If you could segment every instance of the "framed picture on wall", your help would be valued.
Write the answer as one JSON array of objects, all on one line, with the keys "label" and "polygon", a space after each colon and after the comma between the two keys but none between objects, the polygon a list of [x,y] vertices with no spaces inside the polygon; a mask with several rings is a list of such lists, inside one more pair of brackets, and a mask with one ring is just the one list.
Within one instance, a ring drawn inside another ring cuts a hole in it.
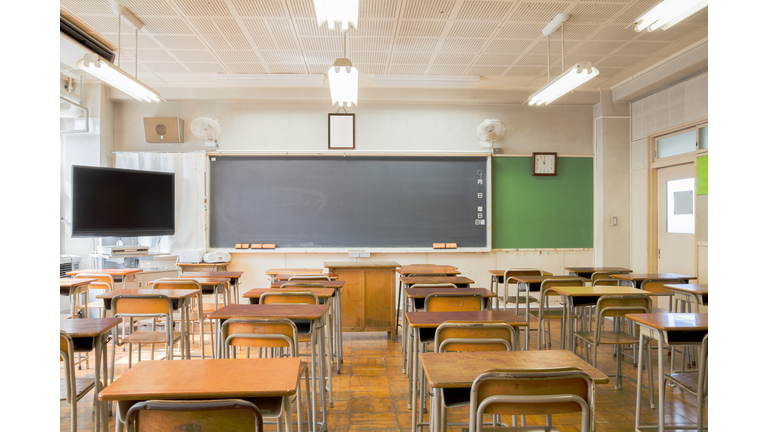
[{"label": "framed picture on wall", "polygon": [[328,122],[328,137],[329,135],[328,146],[329,149],[355,149],[355,113],[329,113]]}]

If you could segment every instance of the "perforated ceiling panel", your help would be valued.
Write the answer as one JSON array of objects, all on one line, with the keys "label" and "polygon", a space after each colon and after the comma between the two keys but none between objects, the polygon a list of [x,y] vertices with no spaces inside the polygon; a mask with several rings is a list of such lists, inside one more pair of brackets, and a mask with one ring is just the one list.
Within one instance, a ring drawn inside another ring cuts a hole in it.
[{"label": "perforated ceiling panel", "polygon": [[[566,65],[570,66],[580,60],[588,60],[599,66],[604,88],[635,72],[634,68],[649,67],[645,59],[658,57],[660,51],[694,34],[702,38],[707,37],[708,9],[704,10],[665,31],[636,33],[629,25],[641,14],[656,4],[657,0],[360,0],[358,27],[347,34],[347,55],[361,73],[468,75],[530,77],[531,86],[538,87],[547,74],[546,41],[540,30],[557,14],[567,12],[572,16],[564,25]],[[73,19],[87,31],[115,48],[118,43],[118,19],[109,6],[114,3],[126,6],[146,24],[138,35],[140,74],[152,74],[172,85],[175,74],[296,73],[324,73],[344,52],[343,36],[339,29],[329,30],[326,26],[318,27],[312,0],[60,0],[61,14]],[[133,72],[134,33],[123,24],[120,41],[123,51],[123,63],[129,72]],[[561,33],[558,29],[550,38],[550,71],[561,70]]]}]

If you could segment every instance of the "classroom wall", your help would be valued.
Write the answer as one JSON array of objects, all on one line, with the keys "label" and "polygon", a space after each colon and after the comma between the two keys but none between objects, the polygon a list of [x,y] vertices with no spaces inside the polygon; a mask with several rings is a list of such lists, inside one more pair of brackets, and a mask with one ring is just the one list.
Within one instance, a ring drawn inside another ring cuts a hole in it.
[{"label": "classroom wall", "polygon": [[[648,154],[649,150],[648,137],[659,131],[671,128],[685,123],[708,118],[708,72],[701,73],[649,96],[637,100],[631,103],[631,141],[630,148],[631,158],[630,162],[631,218],[631,268],[636,272],[645,272],[649,269],[648,256],[648,185],[649,167]],[[697,196],[697,259],[699,283],[706,283],[708,271],[707,249],[707,201]]]},{"label": "classroom wall", "polygon": [[[486,118],[498,118],[506,124],[507,134],[493,145],[506,154],[529,154],[535,151],[555,151],[562,155],[594,155],[592,106],[553,106],[532,108],[515,105],[386,104],[366,103],[348,110],[356,114],[356,145],[358,150],[407,152],[430,151],[482,151],[474,134],[478,125]],[[327,151],[327,113],[337,111],[328,104],[273,102],[170,102],[158,104],[119,102],[115,108],[115,151],[192,151],[205,149],[204,145],[189,133],[189,125],[195,118],[203,116],[218,119],[222,127],[220,150],[297,150]],[[401,263],[445,263],[457,266],[481,288],[489,285],[489,269],[519,267],[535,267],[563,275],[565,266],[588,266],[594,263],[594,250],[544,252],[516,252],[407,254],[372,254],[369,260],[392,260]],[[324,261],[353,260],[345,254],[319,254],[313,253],[235,254],[231,267],[245,271],[243,282],[245,287],[265,286],[265,269],[284,267],[321,267]],[[146,116],[179,116],[185,120],[185,144],[149,144],[145,142],[142,119]]]}]

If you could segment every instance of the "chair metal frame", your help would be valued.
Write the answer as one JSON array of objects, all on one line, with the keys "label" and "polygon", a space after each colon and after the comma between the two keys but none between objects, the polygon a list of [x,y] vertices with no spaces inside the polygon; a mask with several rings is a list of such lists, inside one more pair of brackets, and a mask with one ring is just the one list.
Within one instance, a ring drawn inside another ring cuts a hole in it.
[{"label": "chair metal frame", "polygon": [[[180,331],[178,338],[174,336],[173,325],[173,302],[168,296],[159,294],[157,295],[117,295],[112,298],[112,310],[115,311],[114,316],[119,318],[124,317],[128,318],[132,322],[132,317],[159,318],[165,318],[165,332],[166,356],[162,359],[173,360],[173,346],[177,341],[181,342],[183,335]],[[130,313],[117,313],[117,307],[121,299],[152,300],[162,299],[168,302],[168,313],[150,313],[146,314]],[[141,344],[137,342],[123,342],[118,336],[116,327],[113,331],[113,342],[112,371],[114,371],[114,363],[115,359],[114,350],[115,346],[129,345],[129,370],[132,366],[132,344],[138,344],[139,361],[141,361]],[[155,332],[155,321],[153,318],[152,325],[152,332]],[[129,335],[123,335],[124,338]],[[133,333],[131,328],[131,334]]]},{"label": "chair metal frame", "polygon": [[[683,372],[679,374],[673,373],[665,373],[663,381],[663,391],[665,391],[667,386],[668,381],[675,384],[679,388],[697,398],[697,430],[701,432],[705,429],[703,423],[704,397],[708,396],[708,334],[704,336],[701,345],[699,355],[698,371]],[[679,375],[695,374],[697,378],[697,389],[692,388],[678,378]]]},{"label": "chair metal frame", "polygon": [[236,410],[240,409],[250,411],[254,416],[255,429],[248,428],[244,427],[240,430],[230,432],[244,432],[246,431],[263,432],[263,417],[257,406],[250,402],[238,399],[220,399],[218,400],[151,400],[134,404],[127,412],[126,419],[126,423],[129,427],[134,426],[134,432],[141,432],[140,422],[136,425],[139,416],[142,411],[150,411],[154,412],[163,411],[205,411]]},{"label": "chair metal frame", "polygon": [[[198,313],[196,318],[189,317],[192,328],[190,335],[194,339],[194,322],[198,320],[200,328],[201,348],[201,358],[205,358],[205,352],[204,333],[203,326],[208,314],[204,310],[203,301],[202,287],[200,283],[194,279],[190,278],[162,278],[154,281],[152,285],[153,289],[196,289],[200,292],[197,298],[197,305]],[[215,336],[214,323],[208,318],[210,340],[211,342],[211,354],[210,358],[214,358]],[[181,321],[181,314],[174,313],[173,322]],[[191,285],[195,288],[184,288],[182,287]],[[190,312],[192,312],[195,305],[193,302]],[[153,345],[151,359],[153,359],[154,351]],[[175,288],[174,285],[180,285],[182,288]],[[221,293],[215,293],[212,295],[216,296]],[[215,309],[217,309],[217,305],[215,302]],[[166,288],[163,286],[169,286]]]},{"label": "chair metal frame", "polygon": [[[112,275],[106,274],[99,274],[80,273],[73,275],[73,279],[84,278],[94,278],[99,279],[95,282],[91,282],[89,285],[88,290],[94,289],[103,290],[106,292],[111,292],[114,288],[114,279]],[[104,318],[106,315],[103,303],[100,299],[90,303],[86,297],[86,310],[92,308],[96,308],[100,309],[99,314],[99,318]],[[88,318],[87,314],[84,318]],[[103,281],[108,279],[108,282]]]},{"label": "chair metal frame", "polygon": [[[75,364],[74,356],[75,352],[74,342],[71,337],[67,332],[60,330],[60,341],[64,340],[66,344],[66,350],[60,348],[60,360],[64,360],[66,395],[66,399],[71,408],[71,432],[77,432],[77,402],[81,400],[88,393],[95,388],[95,380],[87,385],[78,394],[77,389],[77,382],[74,368]],[[98,418],[97,416],[96,426],[98,429]],[[101,349],[97,345],[96,349]],[[94,399],[94,405],[97,403]]]},{"label": "chair metal frame", "polygon": [[326,275],[294,275],[289,277],[288,281],[301,280],[324,280],[331,281],[330,277]]},{"label": "chair metal frame", "polygon": [[[537,431],[557,431],[551,424],[551,416],[546,413],[546,404],[574,403],[578,404],[582,414],[581,431],[590,431],[594,429],[595,415],[595,385],[591,377],[586,373],[577,368],[559,368],[547,370],[489,370],[477,377],[472,385],[470,395],[469,432],[481,432],[484,411],[491,405],[498,404],[512,405],[517,404],[529,404],[541,405],[541,410],[538,414],[547,416],[547,426],[540,428],[513,428],[504,430]],[[519,381],[570,380],[573,379],[584,379],[587,390],[587,401],[575,394],[544,394],[538,395],[524,394],[518,395],[502,394],[489,396],[479,401],[479,391],[482,384],[487,381]],[[514,421],[517,414],[512,414]],[[522,421],[525,427],[525,416]]]},{"label": "chair metal frame", "polygon": [[[510,303],[508,295],[508,288],[510,280],[512,280],[510,276],[525,276],[529,275],[534,276],[538,274],[540,276],[544,276],[544,272],[542,270],[534,269],[512,268],[505,271],[503,276],[504,284],[503,309],[507,311],[507,304]],[[517,293],[514,298],[515,300],[511,303],[515,303],[516,311],[517,314],[517,308],[520,302],[519,292],[524,290],[520,289],[518,285]],[[537,300],[526,295],[526,302],[536,302]],[[513,282],[517,285],[517,281]]]},{"label": "chair metal frame", "polygon": [[[549,310],[549,297],[559,295],[558,293],[552,294],[548,292],[555,292],[549,286],[553,285],[560,286],[584,286],[584,280],[575,276],[574,278],[558,279],[545,279],[540,285],[540,293],[541,298],[538,310],[529,311],[526,321],[530,325],[530,317],[536,318],[539,325],[537,331],[537,349],[541,350],[544,336],[543,325],[545,319],[547,322],[547,328],[546,332],[549,336],[549,346],[551,346],[551,327],[549,321],[553,319],[561,319],[561,350],[565,345],[566,338],[565,331],[566,327],[565,322],[565,303],[560,310]],[[577,319],[581,317],[572,315],[571,319]]]}]

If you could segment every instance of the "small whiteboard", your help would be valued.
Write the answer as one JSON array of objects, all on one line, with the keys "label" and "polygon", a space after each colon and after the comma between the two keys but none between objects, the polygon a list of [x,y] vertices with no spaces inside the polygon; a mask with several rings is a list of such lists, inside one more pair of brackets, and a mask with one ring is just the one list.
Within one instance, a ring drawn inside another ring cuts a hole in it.
[{"label": "small whiteboard", "polygon": [[329,122],[328,126],[329,134],[328,149],[355,149],[355,114],[352,113],[334,114],[329,113]]}]

